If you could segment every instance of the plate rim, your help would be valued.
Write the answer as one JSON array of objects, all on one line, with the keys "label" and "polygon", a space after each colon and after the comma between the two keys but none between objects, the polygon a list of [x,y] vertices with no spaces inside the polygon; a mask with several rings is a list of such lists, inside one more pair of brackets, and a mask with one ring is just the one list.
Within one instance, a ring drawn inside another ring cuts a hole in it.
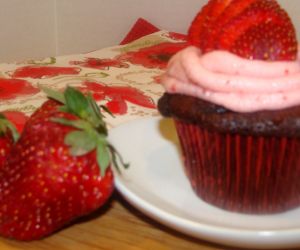
[{"label": "plate rim", "polygon": [[[134,207],[140,210],[149,217],[162,224],[182,233],[196,238],[225,245],[243,247],[241,248],[254,247],[264,249],[272,248],[281,249],[284,247],[300,247],[300,225],[299,228],[267,229],[266,230],[260,229],[249,229],[210,224],[206,222],[192,221],[174,214],[166,211],[144,199],[129,188],[123,180],[121,174],[113,168],[115,176],[115,186],[118,192]],[[150,122],[157,124],[162,119],[166,118],[159,116],[157,117],[143,118],[127,122],[111,129],[110,134],[117,130],[133,125],[138,125],[139,123]],[[224,214],[231,212],[224,211]],[[220,239],[215,239],[217,235]],[[239,238],[239,240],[234,240],[234,238]],[[197,233],[192,231],[196,229]],[[276,216],[280,216],[280,214],[276,214]],[[253,242],[249,242],[252,238]],[[183,232],[182,228],[186,229]],[[199,235],[199,228],[201,232]]]},{"label": "plate rim", "polygon": [[[131,205],[141,211],[146,215],[159,223],[172,228],[182,233],[198,239],[207,240],[211,242],[217,243],[225,245],[246,248],[253,247],[263,249],[282,249],[282,247],[300,247],[300,229],[288,229],[266,230],[239,229],[213,225],[206,223],[194,222],[185,218],[180,217],[174,214],[169,213],[145,200],[121,183],[123,183],[117,176],[115,179],[115,184],[118,191]],[[197,232],[193,232],[193,229],[197,229]],[[185,225],[192,225],[192,229],[188,226]],[[175,222],[179,222],[179,227]],[[200,228],[202,232],[198,232]],[[182,228],[186,229],[183,232]],[[252,239],[253,241],[249,243]]]}]

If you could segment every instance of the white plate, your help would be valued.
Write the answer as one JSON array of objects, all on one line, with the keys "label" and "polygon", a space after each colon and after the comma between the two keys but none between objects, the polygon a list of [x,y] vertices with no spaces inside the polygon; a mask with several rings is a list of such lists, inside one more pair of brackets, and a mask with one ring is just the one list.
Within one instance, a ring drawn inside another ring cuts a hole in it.
[{"label": "white plate", "polygon": [[217,208],[202,201],[194,194],[184,173],[180,157],[178,143],[173,124],[170,120],[159,118],[150,118],[127,123],[111,130],[110,135],[110,140],[124,158],[131,164],[129,170],[123,170],[121,175],[116,172],[116,186],[120,193],[133,205],[152,218],[183,233],[199,238],[222,244],[244,248],[278,249],[296,247],[300,247],[300,208],[288,212],[275,215],[261,216],[254,216],[228,212]]}]

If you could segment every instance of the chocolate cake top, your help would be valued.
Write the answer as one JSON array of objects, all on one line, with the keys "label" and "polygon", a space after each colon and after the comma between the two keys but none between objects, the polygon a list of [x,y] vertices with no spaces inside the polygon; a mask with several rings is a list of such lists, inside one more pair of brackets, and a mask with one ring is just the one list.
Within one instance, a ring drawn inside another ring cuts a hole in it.
[{"label": "chocolate cake top", "polygon": [[275,136],[300,137],[300,106],[274,111],[262,111],[250,113],[241,113],[233,112],[225,108],[194,97],[178,94],[170,94],[166,93],[159,99],[158,108],[161,114],[166,117],[170,117],[192,123],[196,124],[211,131],[216,131],[226,133],[236,133],[244,135],[271,136]]}]

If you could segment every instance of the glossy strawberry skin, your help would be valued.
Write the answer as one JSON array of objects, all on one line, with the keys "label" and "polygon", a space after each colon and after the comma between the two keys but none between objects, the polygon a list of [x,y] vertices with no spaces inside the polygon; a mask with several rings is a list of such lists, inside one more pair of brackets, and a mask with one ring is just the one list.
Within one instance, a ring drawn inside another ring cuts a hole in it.
[{"label": "glossy strawberry skin", "polygon": [[6,160],[14,144],[14,142],[18,139],[19,135],[19,134],[14,123],[9,120],[4,112],[1,112],[0,115],[0,172],[3,167]]},{"label": "glossy strawberry skin", "polygon": [[215,31],[216,26],[216,21],[226,8],[231,1],[232,0],[210,0],[202,9],[193,21],[189,29],[189,42],[193,45],[200,47],[204,51],[209,51],[211,46],[210,38]]},{"label": "glossy strawberry skin", "polygon": [[[229,1],[223,11],[212,13],[213,8],[218,4],[218,0],[213,0],[208,3],[210,11],[207,11],[205,6],[199,13],[193,22],[189,31],[189,40],[191,44],[200,48],[205,53],[216,49],[229,51],[247,59],[254,59],[274,61],[280,61],[296,60],[298,49],[295,30],[290,19],[287,14],[278,4],[275,0],[235,0]],[[201,20],[209,20],[206,23]]]},{"label": "glossy strawberry skin", "polygon": [[107,169],[105,175],[101,176],[96,160],[96,155],[94,151],[82,156],[71,156],[68,147],[64,143],[64,138],[67,133],[74,130],[74,128],[51,121],[53,117],[67,118],[73,120],[77,119],[74,115],[57,111],[58,103],[51,100],[43,105],[32,117],[25,126],[23,134],[10,153],[0,174],[0,232],[2,236],[23,240],[30,240],[39,239],[48,235],[61,228],[75,219],[91,212],[98,208],[106,202],[112,193],[113,189],[113,177],[111,169]]},{"label": "glossy strawberry skin", "polygon": [[12,146],[13,146],[13,139],[10,134],[4,134],[0,135],[0,170],[1,170],[3,166],[7,156],[8,155],[10,151]]}]

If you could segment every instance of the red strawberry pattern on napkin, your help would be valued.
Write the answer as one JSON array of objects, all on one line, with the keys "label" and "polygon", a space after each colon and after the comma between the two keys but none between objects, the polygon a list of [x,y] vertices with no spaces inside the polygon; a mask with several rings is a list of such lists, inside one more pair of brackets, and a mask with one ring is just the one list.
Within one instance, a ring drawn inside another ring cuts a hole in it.
[{"label": "red strawberry pattern on napkin", "polygon": [[129,68],[129,67],[128,63],[124,62],[121,61],[121,60],[105,58],[104,59],[98,58],[88,58],[82,61],[71,61],[70,64],[73,65],[78,65],[82,67],[93,68],[93,69],[104,70],[108,70],[113,67],[118,68]]},{"label": "red strawberry pattern on napkin", "polygon": [[186,42],[171,43],[173,42],[164,42],[166,43],[162,43],[148,47],[143,48],[136,51],[132,51],[127,53],[122,54],[116,58],[120,61],[126,61],[131,63],[132,64],[136,65],[140,65],[147,68],[152,68],[165,69],[169,60],[173,55],[181,50],[187,46]]},{"label": "red strawberry pattern on napkin", "polygon": [[0,79],[0,101],[2,100],[6,100],[13,99],[19,96],[24,96],[33,95],[39,92],[39,88],[33,87],[31,83],[25,80],[12,78],[11,79],[1,78]]},{"label": "red strawberry pattern on napkin", "polygon": [[38,79],[45,78],[49,78],[54,77],[60,75],[77,75],[79,74],[81,69],[78,67],[67,67],[47,66],[26,66],[24,67],[18,68],[13,74],[12,76],[16,78],[34,78]]},{"label": "red strawberry pattern on napkin", "polygon": [[96,101],[107,100],[106,105],[113,114],[123,115],[127,113],[128,109],[127,101],[133,104],[141,106],[146,108],[155,109],[156,107],[152,99],[144,94],[144,93],[135,88],[131,87],[123,86],[108,86],[102,83],[90,82],[84,82],[80,90],[84,92],[92,92],[93,96]]}]

